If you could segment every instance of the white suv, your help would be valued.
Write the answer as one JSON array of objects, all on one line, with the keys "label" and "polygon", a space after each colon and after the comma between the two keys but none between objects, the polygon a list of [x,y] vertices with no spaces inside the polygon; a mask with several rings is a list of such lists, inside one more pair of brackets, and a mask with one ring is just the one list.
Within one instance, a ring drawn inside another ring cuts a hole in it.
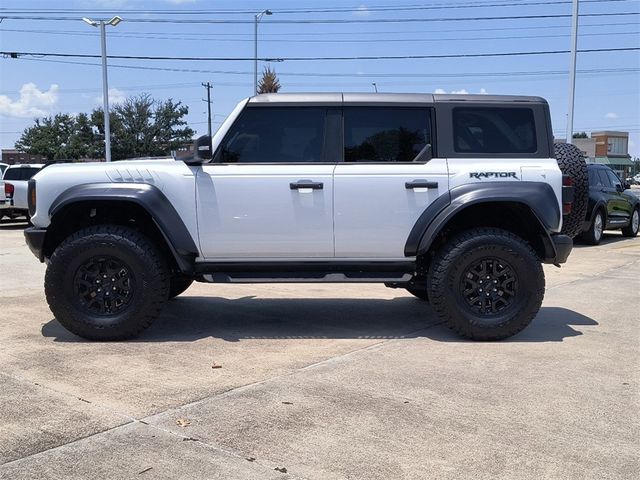
[{"label": "white suv", "polygon": [[[572,248],[570,229],[584,217],[586,167],[578,149],[566,144],[555,155],[547,101],[536,97],[409,94],[336,94],[263,94],[240,102],[213,138],[201,137],[196,144],[196,156],[184,162],[170,159],[48,166],[30,182],[34,228],[25,231],[28,245],[40,260],[48,262],[44,289],[53,314],[68,330],[90,339],[122,339],[139,333],[157,317],[164,302],[183,292],[194,281],[215,283],[288,282],[381,282],[392,288],[404,288],[427,302],[462,336],[485,340],[505,338],[522,330],[536,315],[544,294],[543,262],[558,264],[565,262]],[[559,163],[570,173],[563,176]]]}]

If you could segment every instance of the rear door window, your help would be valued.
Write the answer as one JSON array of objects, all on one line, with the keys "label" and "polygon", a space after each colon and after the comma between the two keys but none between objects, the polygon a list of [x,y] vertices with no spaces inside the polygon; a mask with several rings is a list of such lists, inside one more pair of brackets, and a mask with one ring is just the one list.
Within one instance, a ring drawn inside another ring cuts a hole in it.
[{"label": "rear door window", "polygon": [[600,169],[598,170],[598,174],[600,181],[601,185],[605,186],[606,187],[613,187],[612,183],[611,183],[606,171],[604,169]]},{"label": "rear door window", "polygon": [[537,152],[537,147],[535,123],[533,111],[529,108],[466,107],[455,107],[453,113],[454,148],[457,153],[497,154],[520,154]]},{"label": "rear door window", "polygon": [[431,144],[430,121],[430,110],[425,108],[379,107],[344,107],[344,162],[412,162],[426,146]]}]

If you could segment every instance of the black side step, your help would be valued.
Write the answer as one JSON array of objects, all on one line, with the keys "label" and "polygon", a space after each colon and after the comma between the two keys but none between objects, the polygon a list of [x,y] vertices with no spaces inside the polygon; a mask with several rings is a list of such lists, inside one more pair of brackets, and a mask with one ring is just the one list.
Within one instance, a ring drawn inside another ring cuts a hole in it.
[{"label": "black side step", "polygon": [[310,262],[263,262],[247,263],[235,262],[203,263],[197,264],[196,271],[202,281],[214,283],[314,283],[318,282],[335,283],[364,283],[407,282],[414,276],[415,268],[415,262]]}]

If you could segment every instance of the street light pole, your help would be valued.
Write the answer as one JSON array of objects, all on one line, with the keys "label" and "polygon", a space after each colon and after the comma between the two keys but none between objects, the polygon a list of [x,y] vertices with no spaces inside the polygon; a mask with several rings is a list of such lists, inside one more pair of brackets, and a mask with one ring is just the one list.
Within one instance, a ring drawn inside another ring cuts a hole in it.
[{"label": "street light pole", "polygon": [[575,94],[576,72],[577,39],[578,27],[579,4],[579,0],[573,0],[572,26],[571,39],[571,53],[569,77],[569,103],[567,120],[566,143],[572,143],[573,139],[573,131],[574,109]]},{"label": "street light pole", "polygon": [[253,91],[256,95],[258,91],[257,83],[258,84],[257,76],[258,64],[258,24],[264,15],[272,15],[272,12],[268,9],[267,9],[259,13],[254,16],[254,86]]},{"label": "street light pole", "polygon": [[122,20],[119,16],[115,16],[110,20],[106,22],[104,20],[94,21],[87,18],[83,18],[84,22],[92,26],[100,28],[101,44],[102,71],[103,81],[103,103],[104,121],[105,143],[105,161],[110,163],[111,159],[110,119],[109,109],[108,88],[107,61],[106,42],[106,25],[117,26]]}]

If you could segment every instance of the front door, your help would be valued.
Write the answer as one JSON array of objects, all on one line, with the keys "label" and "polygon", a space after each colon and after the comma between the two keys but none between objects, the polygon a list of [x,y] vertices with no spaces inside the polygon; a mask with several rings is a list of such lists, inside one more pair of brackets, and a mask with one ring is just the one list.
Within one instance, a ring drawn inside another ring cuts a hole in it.
[{"label": "front door", "polygon": [[429,159],[432,141],[429,107],[399,107],[389,106],[375,107],[345,106],[343,111],[344,125],[344,162],[336,166],[334,177],[335,201],[335,252],[337,258],[370,258],[374,260],[404,260],[404,247],[411,230],[424,209],[437,198],[448,191],[447,159],[435,158]]},{"label": "front door", "polygon": [[333,258],[333,163],[325,162],[324,135],[328,109],[319,107],[291,107],[257,106],[245,108],[217,149],[212,163],[204,165],[197,175],[197,211],[200,245],[205,259],[258,259]]}]

